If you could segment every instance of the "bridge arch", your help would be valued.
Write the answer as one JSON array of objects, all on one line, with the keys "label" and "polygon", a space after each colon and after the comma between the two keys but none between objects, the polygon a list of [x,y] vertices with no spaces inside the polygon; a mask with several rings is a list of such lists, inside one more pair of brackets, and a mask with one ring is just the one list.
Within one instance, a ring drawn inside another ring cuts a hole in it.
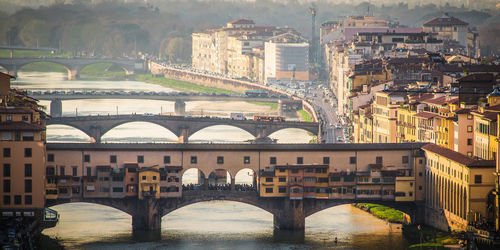
[{"label": "bridge arch", "polygon": [[[47,131],[50,132],[49,128],[50,130],[51,126],[52,128],[56,126],[64,126],[70,128],[71,128],[84,134],[89,137],[89,140],[92,136],[89,130],[88,132],[84,127],[79,127],[78,125],[72,124],[66,124],[60,123],[62,124],[48,124],[47,127]],[[49,133],[48,133],[49,135],[51,134]]]},{"label": "bridge arch", "polygon": [[[45,59],[37,61],[38,60],[24,62],[20,64],[17,65],[16,72],[22,71],[22,68],[26,66],[31,64],[44,63],[48,63],[60,66],[62,66],[67,73],[67,77],[69,81],[70,80],[77,78],[79,70],[71,68],[71,66],[57,61]],[[62,70],[60,71],[55,71],[58,72],[65,72]]]},{"label": "bridge arch", "polygon": [[180,133],[177,128],[173,127],[174,126],[169,126],[169,124],[158,120],[149,120],[145,118],[141,119],[142,116],[136,116],[139,117],[133,120],[122,120],[101,128],[101,136],[105,134],[111,130],[121,125],[122,125],[135,122],[140,122],[149,123],[153,124],[158,125],[166,129],[175,135],[179,137]]},{"label": "bridge arch", "polygon": [[[190,191],[184,192],[184,198],[178,203],[173,206],[163,206],[162,213],[161,217],[162,217],[174,211],[187,206],[203,202],[216,201],[226,201],[237,202],[253,206],[261,209],[273,215],[277,214],[279,209],[275,209],[271,208],[264,203],[260,203],[256,198],[251,198],[252,194],[248,195],[247,192],[233,192],[229,195],[226,193],[217,191]],[[199,195],[199,193],[206,193],[203,195]],[[192,196],[196,196],[197,197],[189,198]],[[255,194],[252,195],[255,196]]]},{"label": "bridge arch", "polygon": [[[99,62],[92,62],[87,64],[83,64],[81,67],[80,72],[85,72],[85,69],[92,65],[102,65],[105,70],[107,71],[115,66],[118,66],[121,70],[127,74],[129,74],[133,73],[133,70],[131,69],[127,69],[126,65],[120,63],[109,61],[103,61]],[[113,72],[117,72],[119,71],[114,71],[113,69]]]},{"label": "bridge arch", "polygon": [[113,199],[105,198],[74,198],[68,199],[60,198],[56,200],[46,200],[46,206],[49,207],[73,203],[84,203],[95,204],[115,209],[127,214],[128,215],[132,216],[136,210],[130,198]]},{"label": "bridge arch", "polygon": [[301,127],[300,125],[294,126],[293,125],[285,128],[279,127],[273,128],[268,131],[267,131],[269,135],[271,135],[277,132],[290,129],[295,129],[300,130],[311,133],[312,134],[316,136],[318,132],[318,130],[313,129],[306,127]]},{"label": "bridge arch", "polygon": [[[141,135],[146,136],[148,132],[155,132],[159,129],[164,130],[156,134],[155,135],[159,141],[165,138],[169,140],[177,141],[177,135],[170,129],[164,126],[164,124],[159,124],[153,121],[126,121],[128,122],[123,122],[112,127],[106,130],[101,130],[101,141],[105,141],[108,137],[112,136],[114,132],[117,132],[120,128],[126,128],[128,125],[139,124],[150,127],[145,133],[144,130],[141,130]],[[109,140],[106,142],[110,142]]]},{"label": "bridge arch", "polygon": [[[315,202],[309,203],[304,203],[305,216],[306,218],[318,212],[341,205],[345,205],[357,203],[369,203],[373,204],[382,205],[399,211],[403,213],[404,217],[403,219],[405,223],[410,224],[416,219],[417,207],[414,203],[406,202],[385,201],[381,200],[352,201],[346,200],[316,200]],[[408,221],[404,218],[409,218],[410,221]]]},{"label": "bridge arch", "polygon": [[252,136],[253,137],[249,139],[252,139],[258,135],[247,126],[242,125],[235,123],[225,122],[221,121],[220,123],[216,123],[204,124],[200,126],[195,127],[189,130],[190,134],[189,138],[192,139],[192,138],[196,133],[201,132],[205,129],[214,127],[219,126],[226,126],[230,127],[237,128],[246,132]]}]

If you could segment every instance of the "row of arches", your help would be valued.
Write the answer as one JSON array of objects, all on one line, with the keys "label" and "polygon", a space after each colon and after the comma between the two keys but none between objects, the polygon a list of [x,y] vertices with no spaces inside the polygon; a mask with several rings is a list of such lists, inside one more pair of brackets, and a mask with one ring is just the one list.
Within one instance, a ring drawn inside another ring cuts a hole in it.
[{"label": "row of arches", "polygon": [[[38,62],[34,61],[32,62],[17,66],[15,71],[18,73],[21,72],[36,70],[43,71],[51,70],[49,71],[53,72],[68,73],[72,71],[68,66],[60,63],[54,62],[40,61]],[[91,63],[83,66],[83,67],[77,70],[80,72],[84,72],[92,67],[96,67],[109,69],[116,72],[120,71],[127,72],[126,68],[119,66],[113,67],[113,62],[97,62],[95,63]],[[8,68],[0,64],[0,72],[8,72]]]},{"label": "row of arches", "polygon": [[[179,140],[176,135],[162,126],[147,122],[131,122],[115,127],[100,137],[102,142],[176,142]],[[215,125],[203,129],[191,135],[188,139],[192,142],[244,142],[255,138],[250,133],[242,129],[233,126],[225,125]],[[82,131],[67,125],[49,125],[47,128],[47,140],[50,142],[61,142],[76,141],[80,142],[89,141],[90,137]],[[277,138],[278,142],[287,143],[307,143],[313,137],[304,130],[292,128],[286,128],[270,134],[272,138]]]},{"label": "row of arches", "polygon": [[[192,168],[184,170],[182,177],[183,190],[214,189],[230,190],[231,189],[241,191],[256,191],[257,181],[257,176],[254,170],[248,168],[240,169],[233,177],[226,169],[217,169],[211,172],[207,176],[204,172],[197,168]],[[231,187],[232,184],[236,187]]]},{"label": "row of arches", "polygon": [[428,187],[426,191],[426,204],[437,210],[446,210],[464,220],[467,220],[469,208],[468,207],[468,192],[467,185],[461,185],[463,184],[437,174],[430,170],[427,170],[426,179],[426,187]]}]

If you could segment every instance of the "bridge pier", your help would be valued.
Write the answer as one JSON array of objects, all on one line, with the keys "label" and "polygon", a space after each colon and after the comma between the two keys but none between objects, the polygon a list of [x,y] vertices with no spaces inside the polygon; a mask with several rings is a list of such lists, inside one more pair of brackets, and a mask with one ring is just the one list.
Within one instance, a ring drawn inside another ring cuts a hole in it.
[{"label": "bridge pier", "polygon": [[92,125],[91,128],[90,137],[94,139],[95,141],[95,143],[101,143],[101,138],[102,134],[101,132],[101,128],[100,126]]},{"label": "bridge pier", "polygon": [[188,143],[189,133],[189,129],[187,128],[181,128],[181,132],[179,137],[178,135],[178,142],[181,143]]},{"label": "bridge pier", "polygon": [[135,210],[132,215],[132,228],[134,233],[139,232],[148,232],[161,233],[161,219],[162,213],[159,212],[160,208],[158,200],[153,198],[148,198],[141,200],[137,199],[136,206]]},{"label": "bridge pier", "polygon": [[304,230],[305,226],[305,215],[304,211],[303,200],[291,200],[287,198],[278,201],[280,209],[274,216],[274,228],[281,230],[291,230],[295,231]]},{"label": "bridge pier", "polygon": [[61,117],[62,115],[62,101],[59,99],[55,99],[50,102],[50,115],[53,117]]},{"label": "bridge pier", "polygon": [[183,116],[185,115],[185,111],[186,105],[184,101],[177,99],[175,102],[174,107],[174,111],[176,115]]},{"label": "bridge pier", "polygon": [[74,80],[79,78],[79,70],[77,69],[69,69],[68,72],[68,80]]}]

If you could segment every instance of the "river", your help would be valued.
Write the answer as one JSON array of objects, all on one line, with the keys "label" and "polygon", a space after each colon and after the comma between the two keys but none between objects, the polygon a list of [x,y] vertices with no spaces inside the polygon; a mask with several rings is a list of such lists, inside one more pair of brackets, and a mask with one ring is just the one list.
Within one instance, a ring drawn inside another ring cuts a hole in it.
[{"label": "river", "polygon": [[[162,218],[162,236],[160,241],[141,242],[133,239],[131,231],[131,216],[109,207],[85,203],[73,203],[51,207],[60,213],[61,219],[56,227],[44,230],[43,234],[59,240],[62,245],[70,249],[229,249],[402,249],[406,249],[408,244],[399,229],[360,210],[347,205],[340,206],[324,210],[306,218],[306,227],[304,235],[283,235],[274,231],[272,215],[261,209],[241,203],[225,201],[214,201],[194,204],[177,210]],[[102,89],[157,91],[174,91],[157,85],[131,81],[66,81],[64,73],[50,73],[20,72],[17,80],[13,83],[13,87],[36,90],[76,89]],[[72,116],[144,113],[162,113],[167,114],[173,112],[174,102],[150,100],[129,100],[104,99],[100,100],[85,100],[63,101],[63,116]],[[126,142],[176,142],[177,138],[169,131],[155,124],[134,122],[122,125],[111,130],[103,136],[103,142],[113,143]],[[276,111],[265,106],[242,102],[188,102],[185,109],[193,115],[209,115],[228,116],[230,112],[243,112],[248,116],[261,113],[276,114]],[[213,142],[218,143],[243,142],[254,138],[241,129],[228,126],[213,126],[205,129],[191,136],[189,140],[194,143]],[[52,125],[47,127],[47,142],[86,142],[90,139],[82,132],[71,127]],[[312,137],[305,130],[287,129],[271,134],[272,138],[278,139],[278,143],[307,143]],[[196,179],[195,174],[188,174],[183,180]],[[41,100],[40,104],[49,106],[49,102]],[[252,178],[246,177],[242,182],[250,182]]]}]

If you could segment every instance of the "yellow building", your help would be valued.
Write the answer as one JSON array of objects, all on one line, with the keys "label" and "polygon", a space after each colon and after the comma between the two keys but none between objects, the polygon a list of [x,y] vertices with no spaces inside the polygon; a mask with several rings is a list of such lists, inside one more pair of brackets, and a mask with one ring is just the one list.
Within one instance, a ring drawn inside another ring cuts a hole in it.
[{"label": "yellow building", "polygon": [[474,156],[487,160],[492,160],[496,159],[496,154],[498,145],[497,138],[498,134],[497,129],[497,116],[500,112],[500,105],[490,106],[487,104],[479,107],[477,111],[470,112],[474,117]]},{"label": "yellow building", "polygon": [[37,101],[26,96],[26,92],[10,88],[10,76],[0,72],[0,87],[3,96],[0,106],[0,131],[1,149],[0,166],[1,170],[0,175],[0,211],[8,213],[16,212],[37,213],[43,209],[45,204],[45,165],[46,161],[45,154],[45,114],[37,103]]},{"label": "yellow building", "polygon": [[373,143],[394,143],[397,141],[396,138],[397,131],[396,124],[397,115],[396,117],[397,108],[401,105],[405,103],[405,99],[404,95],[393,93],[383,92],[376,93],[375,101],[372,106],[373,118]]},{"label": "yellow building", "polygon": [[158,166],[154,166],[152,167],[144,167],[139,169],[138,172],[139,181],[138,186],[139,189],[138,196],[139,199],[150,198],[152,197],[157,199],[160,198],[160,171]]},{"label": "yellow building", "polygon": [[397,143],[408,142],[414,142],[418,141],[416,126],[416,119],[415,115],[417,114],[417,102],[413,102],[408,104],[403,105],[397,108],[397,113],[398,115],[396,124],[397,126]]},{"label": "yellow building", "polygon": [[495,170],[495,161],[487,160],[477,160],[454,151],[434,144],[427,144],[422,148],[425,152],[427,160],[426,171],[426,186],[425,191],[427,209],[426,213],[427,223],[443,230],[448,230],[448,229],[461,231],[465,230],[468,223],[493,220],[493,211],[489,211],[493,208],[488,202],[493,190],[495,182],[493,174]]},{"label": "yellow building", "polygon": [[359,107],[359,111],[358,112],[353,119],[354,124],[353,129],[353,143],[373,143],[373,116],[371,110],[371,104],[366,104],[368,105],[363,105]]}]

